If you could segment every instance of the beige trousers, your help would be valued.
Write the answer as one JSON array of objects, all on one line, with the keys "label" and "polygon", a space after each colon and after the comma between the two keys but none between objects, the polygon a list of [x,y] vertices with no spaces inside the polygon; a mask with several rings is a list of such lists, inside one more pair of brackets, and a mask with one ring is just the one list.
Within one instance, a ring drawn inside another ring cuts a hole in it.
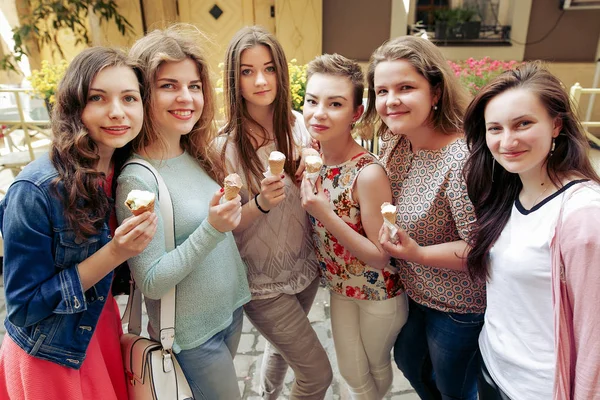
[{"label": "beige trousers", "polygon": [[330,302],[332,331],[339,371],[346,382],[353,400],[379,400],[383,398],[392,384],[393,376],[391,361],[391,350],[401,329],[407,321],[408,315],[408,304],[405,293],[387,300],[377,301],[355,299],[332,292]]},{"label": "beige trousers", "polygon": [[277,399],[282,389],[288,365],[294,370],[295,379],[289,399],[294,400],[318,400],[323,399],[332,380],[332,371],[327,354],[320,342],[307,317],[319,286],[319,278],[316,278],[305,290],[295,295],[281,294],[274,298],[259,300],[253,300],[244,306],[247,316],[256,328],[267,339],[261,370],[261,377],[262,395],[264,399]]}]

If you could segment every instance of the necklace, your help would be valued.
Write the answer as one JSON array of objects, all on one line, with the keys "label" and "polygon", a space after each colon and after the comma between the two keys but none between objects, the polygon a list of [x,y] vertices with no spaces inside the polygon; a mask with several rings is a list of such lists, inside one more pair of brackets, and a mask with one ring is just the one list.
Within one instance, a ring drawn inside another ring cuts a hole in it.
[{"label": "necklace", "polygon": [[[537,196],[533,203],[531,207],[533,207],[537,204],[539,199],[546,193],[550,186],[551,185],[547,185],[545,189]],[[544,183],[540,184],[543,185],[544,185]]]}]

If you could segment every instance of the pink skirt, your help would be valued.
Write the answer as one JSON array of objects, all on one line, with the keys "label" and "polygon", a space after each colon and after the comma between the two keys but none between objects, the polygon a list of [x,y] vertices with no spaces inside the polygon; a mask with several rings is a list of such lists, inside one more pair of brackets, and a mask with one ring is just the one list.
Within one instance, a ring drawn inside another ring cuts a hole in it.
[{"label": "pink skirt", "polygon": [[30,356],[6,334],[0,349],[0,399],[29,400],[45,399],[50,400],[93,400],[97,399],[108,400],[127,400],[127,388],[119,341],[122,330],[118,307],[113,297],[109,294],[107,302],[102,312],[86,353],[86,357],[80,369],[76,370]]}]

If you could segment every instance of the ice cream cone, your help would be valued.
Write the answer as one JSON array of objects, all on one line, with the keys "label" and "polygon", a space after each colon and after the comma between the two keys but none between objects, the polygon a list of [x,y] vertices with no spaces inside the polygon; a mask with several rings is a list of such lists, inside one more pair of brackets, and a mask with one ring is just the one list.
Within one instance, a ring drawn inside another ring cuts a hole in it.
[{"label": "ice cream cone", "polygon": [[155,203],[155,197],[154,193],[146,191],[136,190],[132,190],[128,195],[125,204],[131,211],[133,215],[137,216],[147,211],[153,212]]},{"label": "ice cream cone", "polygon": [[305,164],[306,172],[309,173],[315,173],[320,172],[322,165],[323,165],[321,157],[318,155],[308,155],[305,159]]},{"label": "ice cream cone", "polygon": [[241,179],[238,174],[234,173],[228,175],[224,180],[224,197],[226,201],[232,200],[237,196],[243,185]]},{"label": "ice cream cone", "polygon": [[392,224],[396,224],[396,207],[391,204],[388,202],[384,202],[381,206],[381,213],[385,220]]},{"label": "ice cream cone", "polygon": [[278,151],[271,152],[268,160],[269,164],[269,169],[272,175],[279,175],[283,173],[286,158],[284,154]]}]

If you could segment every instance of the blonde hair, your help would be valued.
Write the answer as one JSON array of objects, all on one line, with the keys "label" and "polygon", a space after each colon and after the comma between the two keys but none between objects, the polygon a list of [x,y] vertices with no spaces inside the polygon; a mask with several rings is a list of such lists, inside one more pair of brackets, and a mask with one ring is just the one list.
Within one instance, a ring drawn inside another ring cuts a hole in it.
[{"label": "blonde hair", "polygon": [[175,24],[163,30],[154,30],[134,43],[130,51],[130,57],[137,61],[142,72],[144,84],[146,89],[144,97],[144,108],[145,116],[141,134],[133,142],[133,149],[137,152],[158,141],[165,147],[165,142],[153,123],[152,112],[154,100],[153,96],[158,69],[164,62],[178,62],[189,59],[196,63],[202,84],[204,107],[200,118],[192,129],[190,133],[181,137],[181,147],[196,159],[206,172],[215,180],[220,181],[224,178],[224,170],[223,163],[211,144],[216,135],[215,117],[216,97],[210,78],[210,69],[199,42],[206,40],[206,36],[192,25],[184,24]]},{"label": "blonde hair", "polygon": [[356,62],[341,55],[337,54],[324,54],[317,57],[308,64],[307,73],[307,83],[313,75],[318,73],[346,77],[348,77],[354,88],[354,107],[355,109],[361,105],[364,88],[364,76],[360,67]]},{"label": "blonde hair", "polygon": [[466,93],[455,77],[450,67],[439,49],[427,39],[410,36],[405,36],[390,40],[381,45],[371,56],[367,75],[368,89],[368,104],[364,119],[371,122],[381,122],[377,134],[382,135],[390,130],[377,115],[375,107],[376,96],[374,88],[374,80],[375,70],[378,64],[385,61],[406,60],[429,82],[431,89],[439,91],[440,97],[437,104],[437,110],[432,110],[430,122],[434,130],[449,134],[462,131],[463,116],[467,101]]}]

